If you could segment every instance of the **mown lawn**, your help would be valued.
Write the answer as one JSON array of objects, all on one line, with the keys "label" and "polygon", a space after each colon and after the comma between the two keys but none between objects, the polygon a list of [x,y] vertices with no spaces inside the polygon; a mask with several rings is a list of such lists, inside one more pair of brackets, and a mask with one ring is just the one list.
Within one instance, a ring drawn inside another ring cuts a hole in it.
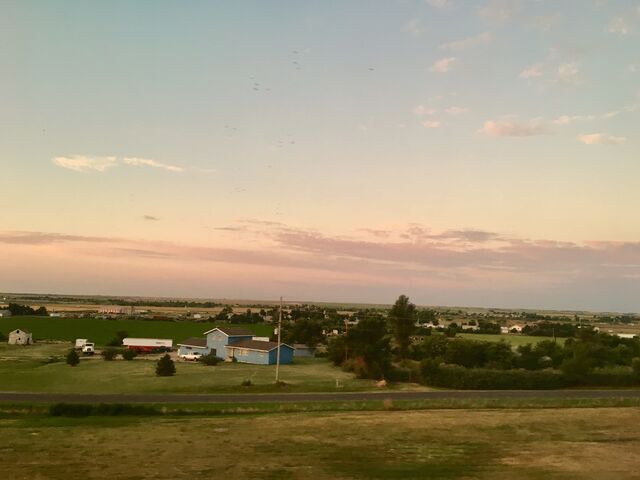
[{"label": "mown lawn", "polygon": [[[0,345],[0,391],[74,393],[193,393],[274,391],[275,366],[255,365],[236,363],[224,363],[211,367],[192,362],[176,361],[177,374],[172,377],[156,377],[155,372],[156,360],[139,357],[132,361],[117,360],[108,362],[99,357],[83,358],[77,367],[69,367],[62,358],[69,348],[67,344],[45,344],[41,343],[29,347]],[[281,365],[280,378],[288,384],[284,391],[315,391],[362,390],[375,388],[373,381],[356,379],[353,374],[342,371],[323,359],[299,359],[293,365]],[[244,380],[250,380],[253,386],[244,388],[239,387]],[[59,361],[52,363],[46,363],[50,356],[58,357]]]},{"label": "mown lawn", "polygon": [[[7,336],[9,332],[19,328],[31,332],[35,340],[50,340],[73,341],[77,338],[85,338],[99,345],[104,345],[115,337],[117,331],[125,331],[132,337],[173,339],[174,343],[182,341],[190,337],[202,337],[204,332],[221,325],[220,323],[202,322],[138,320],[81,318],[43,317],[21,316],[17,317],[0,318],[0,332]],[[271,336],[274,326],[266,324],[248,324],[246,325],[224,325],[228,326],[240,326],[248,329],[258,336]]]},{"label": "mown lawn", "polygon": [[622,408],[572,409],[393,411],[323,413],[280,413],[268,415],[202,418],[164,417],[114,417],[63,418],[29,417],[0,418],[0,454],[3,459],[3,470],[10,473],[12,479],[68,479],[70,471],[76,477],[93,479],[216,478],[222,474],[227,478],[268,479],[498,479],[638,479],[637,467],[640,463],[640,435],[637,428],[640,408]]}]

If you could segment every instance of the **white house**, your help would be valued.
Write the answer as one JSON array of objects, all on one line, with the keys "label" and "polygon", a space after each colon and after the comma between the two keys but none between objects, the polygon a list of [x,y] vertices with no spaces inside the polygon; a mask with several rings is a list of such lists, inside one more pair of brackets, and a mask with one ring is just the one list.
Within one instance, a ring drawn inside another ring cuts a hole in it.
[{"label": "white house", "polygon": [[32,333],[23,330],[17,329],[9,333],[8,344],[17,345],[28,345],[33,344]]},{"label": "white house", "polygon": [[11,316],[11,311],[9,310],[0,310],[0,318],[5,317],[7,317]]}]

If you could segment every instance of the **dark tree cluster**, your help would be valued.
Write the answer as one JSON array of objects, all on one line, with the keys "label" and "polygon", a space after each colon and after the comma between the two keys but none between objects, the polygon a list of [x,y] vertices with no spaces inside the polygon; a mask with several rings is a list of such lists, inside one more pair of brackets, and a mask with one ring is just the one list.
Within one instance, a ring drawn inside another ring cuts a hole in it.
[{"label": "dark tree cluster", "polygon": [[48,316],[49,314],[46,307],[42,306],[36,309],[33,308],[27,305],[23,305],[15,303],[10,303],[5,307],[0,307],[0,309],[9,310],[13,316]]}]

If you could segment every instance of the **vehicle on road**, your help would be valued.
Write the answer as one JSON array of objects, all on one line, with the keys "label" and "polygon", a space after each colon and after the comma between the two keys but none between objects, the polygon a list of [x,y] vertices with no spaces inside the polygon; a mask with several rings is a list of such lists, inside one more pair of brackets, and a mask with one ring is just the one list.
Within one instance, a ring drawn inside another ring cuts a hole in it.
[{"label": "vehicle on road", "polygon": [[95,344],[91,342],[87,342],[83,345],[82,349],[82,353],[85,355],[93,355],[95,352]]}]

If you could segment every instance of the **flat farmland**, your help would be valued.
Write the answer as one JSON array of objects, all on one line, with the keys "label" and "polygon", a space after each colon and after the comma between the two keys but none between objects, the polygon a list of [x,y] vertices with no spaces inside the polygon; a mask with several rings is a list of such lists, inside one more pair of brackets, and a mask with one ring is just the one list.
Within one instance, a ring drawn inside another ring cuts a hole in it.
[{"label": "flat farmland", "polygon": [[492,480],[521,479],[639,479],[640,458],[639,407],[587,408],[505,410],[489,409],[318,413],[282,413],[208,417],[101,417],[69,418],[7,414],[0,415],[0,450],[5,468],[15,480],[48,479],[68,479],[70,472],[81,478],[100,479],[215,478],[222,472],[228,478],[267,479],[488,479]]},{"label": "flat farmland", "polygon": [[[361,391],[375,389],[374,381],[358,379],[351,373],[345,372],[323,359],[298,359],[294,364],[280,366],[280,378],[287,383],[287,387],[279,388],[275,386],[275,366],[223,362],[216,366],[205,366],[195,362],[176,361],[177,374],[172,377],[157,377],[155,373],[156,355],[149,358],[139,357],[131,361],[121,360],[105,361],[99,356],[83,357],[77,367],[68,366],[62,358],[69,349],[69,345],[40,343],[30,347],[0,345],[0,391],[11,392],[74,393],[218,393],[252,393],[276,391],[309,392]],[[241,382],[251,380],[252,387],[240,387]],[[51,357],[57,357],[59,361],[51,363],[47,360]]]},{"label": "flat farmland", "polygon": [[[215,327],[224,325],[219,322],[160,321],[156,320],[102,319],[90,318],[38,317],[32,316],[0,318],[0,332],[6,335],[11,331],[18,328],[32,332],[35,340],[48,340],[73,341],[77,338],[84,338],[89,339],[99,345],[103,345],[113,339],[118,331],[125,331],[132,337],[144,337],[173,339],[174,343],[184,340],[190,337],[202,337],[203,333]],[[228,325],[223,326],[240,326],[248,329],[258,336],[270,336],[273,331],[273,326],[264,324]]]}]

